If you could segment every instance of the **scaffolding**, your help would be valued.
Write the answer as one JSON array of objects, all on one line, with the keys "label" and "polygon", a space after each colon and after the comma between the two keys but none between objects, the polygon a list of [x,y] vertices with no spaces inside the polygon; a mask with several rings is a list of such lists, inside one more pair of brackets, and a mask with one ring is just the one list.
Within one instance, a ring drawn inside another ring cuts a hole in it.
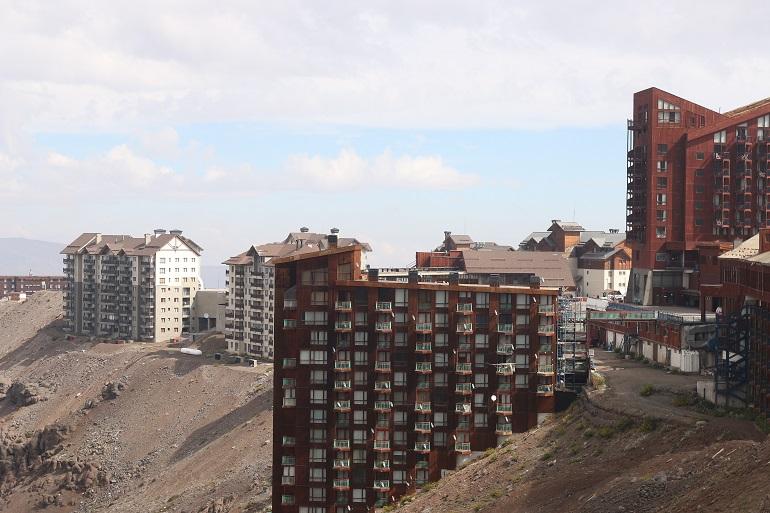
[{"label": "scaffolding", "polygon": [[586,331],[585,327],[586,311],[586,303],[584,298],[558,297],[557,364],[557,380],[558,388],[578,393],[587,382],[590,366],[586,342]]},{"label": "scaffolding", "polygon": [[715,371],[714,375],[715,391],[718,403],[722,401],[726,404],[740,404],[744,406],[748,404],[749,396],[749,365],[751,349],[751,323],[752,307],[745,307],[738,312],[717,323],[714,352],[715,358]]}]

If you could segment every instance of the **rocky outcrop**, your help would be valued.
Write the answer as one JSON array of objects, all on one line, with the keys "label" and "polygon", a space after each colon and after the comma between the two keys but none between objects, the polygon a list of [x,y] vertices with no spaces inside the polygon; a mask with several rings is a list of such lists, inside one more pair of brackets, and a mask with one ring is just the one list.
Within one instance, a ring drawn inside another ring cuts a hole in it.
[{"label": "rocky outcrop", "polygon": [[205,506],[200,509],[198,513],[227,513],[230,511],[234,501],[234,496],[227,496],[225,497],[221,497],[211,501]]},{"label": "rocky outcrop", "polygon": [[14,382],[8,389],[6,393],[7,399],[19,406],[28,406],[36,403],[42,399],[40,388],[34,384],[27,384],[20,382]]},{"label": "rocky outcrop", "polygon": [[113,400],[118,398],[125,387],[124,383],[118,382],[107,382],[102,389],[101,395],[104,400]]}]

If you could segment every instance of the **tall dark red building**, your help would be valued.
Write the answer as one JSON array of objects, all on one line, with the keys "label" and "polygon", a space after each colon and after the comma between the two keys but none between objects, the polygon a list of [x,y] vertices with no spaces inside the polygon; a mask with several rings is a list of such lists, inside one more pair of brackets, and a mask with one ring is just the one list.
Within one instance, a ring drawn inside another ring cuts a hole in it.
[{"label": "tall dark red building", "polygon": [[450,273],[446,281],[434,281],[429,272],[411,270],[403,281],[384,280],[377,269],[362,270],[362,245],[337,247],[336,236],[330,236],[330,249],[276,259],[275,370],[273,465],[273,513],[365,513],[442,476],[442,470],[453,469],[517,432],[527,431],[555,411],[556,288],[541,286],[539,277],[527,285],[504,285],[497,274],[487,284],[461,283],[458,272]]},{"label": "tall dark red building", "polygon": [[746,239],[768,224],[770,189],[766,188],[770,145],[770,98],[724,113],[714,111],[656,88],[651,88],[634,94],[633,119],[628,121],[627,214],[627,239],[633,251],[634,267],[628,293],[630,301],[645,304],[698,304],[698,287],[702,281],[712,279],[699,271],[703,264],[711,264],[720,252],[730,248],[735,239]]}]

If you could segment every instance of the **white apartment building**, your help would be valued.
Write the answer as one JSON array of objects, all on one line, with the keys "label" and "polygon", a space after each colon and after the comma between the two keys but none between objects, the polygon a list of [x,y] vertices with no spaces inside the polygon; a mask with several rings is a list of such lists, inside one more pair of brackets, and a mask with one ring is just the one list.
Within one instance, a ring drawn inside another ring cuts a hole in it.
[{"label": "white apartment building", "polygon": [[197,291],[202,288],[200,273],[202,248],[191,240],[183,236],[181,230],[158,230],[139,238],[128,235],[105,235],[98,233],[83,233],[61,252],[64,256],[64,271],[67,282],[64,297],[64,313],[67,331],[80,335],[90,335],[107,338],[150,341],[164,341],[180,337],[191,330],[191,309]]},{"label": "white apartment building", "polygon": [[[225,336],[228,352],[271,360],[274,354],[274,295],[275,283],[274,268],[271,262],[273,258],[289,256],[295,254],[317,251],[329,248],[329,238],[337,238],[339,246],[362,244],[354,238],[339,238],[337,228],[332,229],[330,234],[311,233],[308,228],[304,227],[298,232],[291,232],[283,241],[252,246],[246,251],[223,262],[227,267],[227,305],[225,319]],[[365,251],[371,251],[370,245],[363,243]]]}]

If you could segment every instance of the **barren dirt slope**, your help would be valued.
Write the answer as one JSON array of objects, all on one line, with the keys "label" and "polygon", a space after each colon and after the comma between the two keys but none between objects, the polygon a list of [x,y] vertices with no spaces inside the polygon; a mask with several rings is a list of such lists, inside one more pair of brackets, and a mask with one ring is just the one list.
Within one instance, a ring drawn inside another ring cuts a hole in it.
[{"label": "barren dirt slope", "polygon": [[[528,433],[516,435],[503,447],[490,451],[483,457],[435,484],[403,500],[397,511],[407,513],[484,511],[498,513],[581,512],[766,512],[770,511],[770,445],[753,423],[733,418],[702,414],[676,400],[692,388],[693,378],[673,375],[632,362],[616,360],[614,355],[605,353],[602,371],[607,376],[608,387],[604,392],[594,391],[552,422]],[[656,385],[656,393],[643,398],[638,392],[644,383]]]},{"label": "barren dirt slope", "polygon": [[[190,512],[207,511],[226,512],[261,511],[269,499],[272,375],[270,366],[253,368],[217,363],[209,352],[202,357],[184,355],[165,344],[115,344],[83,339],[67,340],[58,328],[57,313],[43,305],[62,302],[59,297],[48,298],[41,296],[0,315],[7,322],[46,328],[35,333],[24,327],[3,336],[0,363],[0,381],[7,385],[18,381],[29,385],[40,400],[24,407],[12,404],[8,397],[0,403],[0,467],[0,511],[25,512],[46,506],[44,511],[63,512]],[[24,459],[16,456],[34,431],[57,423],[69,427],[63,441],[41,455],[33,446]],[[222,340],[208,339],[203,350],[211,351]]]}]

